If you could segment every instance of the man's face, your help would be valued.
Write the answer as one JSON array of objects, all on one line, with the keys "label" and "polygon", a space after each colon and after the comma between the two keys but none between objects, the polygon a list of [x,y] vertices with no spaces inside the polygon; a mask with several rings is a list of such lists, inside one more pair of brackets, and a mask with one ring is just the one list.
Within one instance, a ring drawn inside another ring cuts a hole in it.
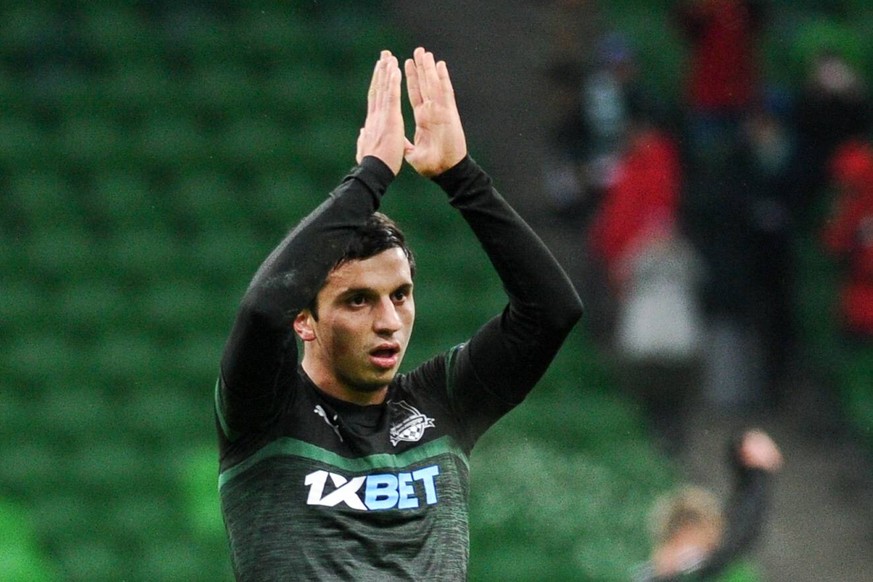
[{"label": "man's face", "polygon": [[303,368],[319,387],[335,397],[360,404],[379,403],[384,397],[384,390],[397,373],[412,331],[415,315],[412,278],[408,260],[401,248],[391,248],[367,259],[350,261],[332,270],[317,297],[318,313],[317,321],[307,309],[295,318],[294,328],[304,342]]}]

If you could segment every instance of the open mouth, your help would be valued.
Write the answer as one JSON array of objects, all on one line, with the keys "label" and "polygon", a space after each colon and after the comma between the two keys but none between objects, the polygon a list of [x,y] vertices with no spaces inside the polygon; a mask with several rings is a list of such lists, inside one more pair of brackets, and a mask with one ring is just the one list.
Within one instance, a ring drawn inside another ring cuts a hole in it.
[{"label": "open mouth", "polygon": [[398,347],[394,346],[383,346],[385,347],[380,347],[370,352],[370,357],[372,362],[379,367],[384,368],[393,368],[397,363],[400,351]]}]

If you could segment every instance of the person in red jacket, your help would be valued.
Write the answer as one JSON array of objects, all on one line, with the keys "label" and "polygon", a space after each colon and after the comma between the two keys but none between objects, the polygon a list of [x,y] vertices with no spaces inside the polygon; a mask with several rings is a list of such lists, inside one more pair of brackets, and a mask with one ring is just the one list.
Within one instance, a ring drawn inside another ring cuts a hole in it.
[{"label": "person in red jacket", "polygon": [[689,168],[689,207],[692,235],[705,238],[712,221],[719,221],[708,204],[713,184],[732,179],[727,161],[741,146],[743,124],[761,101],[762,85],[758,46],[765,20],[765,11],[761,0],[681,0],[672,11],[673,20],[686,45],[688,51],[684,74],[683,116],[684,120],[683,153]]},{"label": "person in red jacket", "polygon": [[673,137],[649,123],[639,121],[631,132],[628,147],[618,162],[614,181],[606,191],[588,232],[588,248],[604,267],[615,304],[616,319],[612,332],[612,345],[619,360],[622,380],[628,390],[641,400],[656,442],[669,453],[678,453],[684,445],[686,428],[683,416],[694,385],[701,326],[696,299],[696,256],[677,224],[682,178],[677,148]]},{"label": "person in red jacket", "polygon": [[853,140],[840,147],[833,158],[831,165],[833,180],[839,191],[832,215],[826,224],[823,233],[823,242],[828,251],[842,260],[845,268],[840,293],[840,312],[843,330],[850,336],[873,340],[873,146],[863,141]]},{"label": "person in red jacket", "polygon": [[758,99],[759,73],[757,43],[764,19],[763,9],[760,2],[752,0],[693,0],[680,3],[676,13],[677,22],[691,49],[687,81],[687,98],[690,108],[702,110],[741,110],[750,106]]},{"label": "person in red jacket", "polygon": [[630,275],[628,269],[634,257],[649,245],[671,236],[676,228],[681,182],[681,171],[675,142],[663,132],[649,125],[633,132],[628,148],[621,157],[616,169],[614,182],[607,191],[589,230],[589,247],[605,262],[610,282],[615,290],[619,289]]}]

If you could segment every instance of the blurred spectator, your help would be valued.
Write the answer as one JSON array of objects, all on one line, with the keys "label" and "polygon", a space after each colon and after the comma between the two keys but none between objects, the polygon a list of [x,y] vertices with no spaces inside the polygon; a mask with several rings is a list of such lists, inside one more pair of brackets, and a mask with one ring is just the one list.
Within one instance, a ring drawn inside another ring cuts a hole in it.
[{"label": "blurred spectator", "polygon": [[699,267],[694,253],[678,228],[678,211],[681,176],[678,153],[673,139],[647,122],[637,122],[631,130],[628,148],[618,162],[613,183],[608,187],[588,233],[588,248],[605,266],[611,294],[617,302],[613,341],[624,385],[642,402],[656,440],[670,453],[677,453],[684,443],[686,406],[694,384],[701,327],[695,292]]},{"label": "blurred spectator", "polygon": [[832,159],[831,168],[834,182],[838,189],[833,212],[823,231],[823,239],[826,249],[841,261],[843,266],[840,296],[840,310],[842,329],[848,336],[868,341],[873,339],[873,147],[863,141],[852,141],[840,147]]},{"label": "blurred spectator", "polygon": [[611,282],[618,288],[629,275],[628,267],[635,256],[652,243],[673,236],[677,226],[677,216],[681,184],[681,171],[675,143],[670,137],[646,123],[632,132],[627,149],[617,161],[613,181],[606,190],[589,231],[590,246],[606,261]]},{"label": "blurred spectator", "polygon": [[772,475],[780,470],[783,462],[781,451],[769,435],[761,430],[753,429],[746,432],[730,446],[730,461],[735,473],[735,484],[731,498],[724,510],[711,492],[696,486],[686,485],[660,498],[653,508],[650,525],[654,548],[649,562],[637,572],[635,580],[642,582],[661,582],[685,580],[710,580],[731,570],[760,535],[768,504]]},{"label": "blurred spectator", "polygon": [[801,190],[801,201],[804,212],[804,223],[810,223],[817,218],[814,214],[828,181],[829,171],[827,165],[840,145],[849,140],[866,136],[871,126],[871,106],[866,87],[858,71],[842,56],[830,50],[823,50],[813,61],[806,82],[797,98],[795,123],[798,143],[795,165],[796,176],[795,182]]},{"label": "blurred spectator", "polygon": [[706,267],[702,298],[707,318],[707,336],[701,385],[707,401],[725,409],[743,409],[760,398],[762,380],[759,376],[760,350],[750,310],[754,300],[748,209],[745,202],[750,166],[735,164],[748,145],[744,131],[750,118],[760,107],[763,93],[759,59],[759,44],[766,18],[764,3],[756,0],[681,0],[674,9],[674,17],[689,46],[684,114],[683,159],[686,163],[686,187],[683,199],[683,222],[691,241],[700,252]]},{"label": "blurred spectator", "polygon": [[[551,69],[550,76],[563,112],[554,120],[545,170],[545,182],[553,207],[562,223],[573,231],[571,237],[588,230],[591,218],[607,191],[615,182],[621,157],[629,146],[629,133],[633,126],[656,117],[657,107],[640,85],[635,51],[630,41],[621,34],[611,33],[600,37],[596,44],[590,66],[582,68],[572,61],[558,61]],[[597,257],[590,256],[583,247],[574,257],[577,264],[575,280],[586,302],[589,329],[597,342],[605,342],[610,335],[614,306],[609,295],[604,268]]]},{"label": "blurred spectator", "polygon": [[[722,263],[716,271],[723,276],[711,282],[707,289],[707,303],[715,314],[728,315],[738,322],[746,323],[759,360],[761,393],[749,395],[761,404],[772,407],[781,403],[794,371],[796,340],[796,328],[793,311],[795,298],[797,222],[796,211],[798,191],[792,180],[791,165],[795,144],[785,120],[788,112],[782,100],[774,95],[751,114],[744,125],[740,147],[729,160],[739,185],[724,194],[721,204],[732,209],[723,212],[725,218],[733,218],[736,222],[732,228],[733,252],[722,256]],[[716,237],[723,233],[717,229],[711,234]]]},{"label": "blurred spectator", "polygon": [[579,69],[574,62],[557,62],[548,73],[559,96],[563,112],[557,119],[551,133],[552,152],[550,166],[547,171],[547,186],[558,211],[576,210],[586,214],[598,203],[603,192],[613,180],[618,159],[626,145],[628,130],[632,120],[653,114],[655,107],[640,85],[636,56],[630,41],[621,34],[611,33],[604,36],[597,42],[591,67]]},{"label": "blurred spectator", "polygon": [[763,3],[755,0],[682,0],[676,6],[674,15],[679,28],[690,47],[685,99],[688,122],[689,151],[694,155],[693,164],[706,167],[717,165],[725,148],[733,144],[743,117],[757,102],[760,96],[760,81],[758,43],[765,19]]}]

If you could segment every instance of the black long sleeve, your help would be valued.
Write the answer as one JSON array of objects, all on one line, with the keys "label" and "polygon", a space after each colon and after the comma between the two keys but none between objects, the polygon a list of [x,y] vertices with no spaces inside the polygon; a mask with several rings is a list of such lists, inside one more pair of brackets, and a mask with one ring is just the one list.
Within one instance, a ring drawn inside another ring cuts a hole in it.
[{"label": "black long sleeve", "polygon": [[[510,407],[520,402],[539,380],[558,351],[565,338],[582,314],[582,304],[569,278],[543,242],[493,187],[491,178],[468,156],[453,168],[436,178],[435,182],[448,194],[451,205],[459,210],[479,241],[502,281],[510,302],[503,313],[484,325],[470,340],[459,363],[453,382],[459,385],[477,385]],[[457,395],[461,409],[466,411],[475,410],[483,403],[477,391]],[[487,426],[486,418],[494,418],[486,410],[482,410],[483,425],[471,427],[471,437],[475,439]]]},{"label": "black long sleeve", "polygon": [[258,269],[243,298],[222,357],[218,409],[226,414],[221,420],[226,432],[236,432],[266,420],[277,409],[278,400],[285,397],[285,380],[296,372],[298,352],[292,328],[293,317],[313,300],[330,270],[343,253],[354,232],[379,206],[381,199],[394,177],[390,169],[377,158],[367,157],[351,171],[323,203],[310,214],[283,240]]},{"label": "black long sleeve", "polygon": [[[224,352],[217,408],[227,414],[219,418],[226,435],[269,422],[288,394],[289,380],[296,371],[298,352],[292,328],[293,316],[310,303],[336,260],[340,258],[355,228],[378,208],[380,200],[394,175],[376,158],[368,158],[332,193],[330,198],[294,229],[260,267],[245,295]],[[582,311],[581,301],[564,271],[535,233],[494,189],[490,177],[469,157],[433,180],[449,195],[450,204],[458,209],[473,231],[494,266],[510,300],[504,312],[482,327],[471,339],[453,378],[458,385],[479,387],[509,406],[517,404],[542,376]],[[459,410],[479,410],[483,417],[494,419],[492,412],[482,406],[481,391],[472,388],[458,397]],[[485,428],[471,430],[474,439]],[[469,423],[478,424],[474,413]]]},{"label": "black long sleeve", "polygon": [[768,500],[770,477],[765,470],[737,467],[736,486],[726,507],[727,526],[722,543],[705,561],[695,573],[697,577],[705,580],[717,575],[749,549],[758,538],[764,522]]}]

